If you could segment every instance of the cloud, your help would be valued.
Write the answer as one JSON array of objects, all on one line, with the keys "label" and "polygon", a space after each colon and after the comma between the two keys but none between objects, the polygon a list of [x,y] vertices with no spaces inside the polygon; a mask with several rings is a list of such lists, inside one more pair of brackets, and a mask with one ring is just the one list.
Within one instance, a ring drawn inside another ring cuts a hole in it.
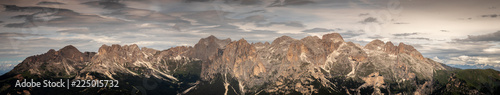
[{"label": "cloud", "polygon": [[281,25],[293,27],[298,27],[303,28],[306,26],[300,22],[296,21],[290,21],[288,22],[272,22],[265,24],[255,24],[259,27],[267,27],[275,25]]},{"label": "cloud", "polygon": [[92,32],[87,28],[77,28],[73,29],[66,29],[58,31],[56,32],[60,33],[64,33],[77,34],[88,34]]},{"label": "cloud", "polygon": [[440,59],[436,56],[431,59],[437,62],[442,63],[444,62],[444,61]]},{"label": "cloud", "polygon": [[391,35],[395,36],[406,36],[417,35],[419,33],[414,32],[412,33],[406,33],[394,34]]},{"label": "cloud", "polygon": [[267,21],[267,17],[266,17],[262,15],[253,15],[251,16],[245,17],[245,18],[241,20],[244,22],[249,22],[258,23]]},{"label": "cloud", "polygon": [[121,3],[118,2],[118,0],[114,1],[115,0],[105,0],[101,1],[91,1],[83,3],[82,4],[88,5],[94,7],[100,7],[106,9],[118,9],[125,8],[125,5]]},{"label": "cloud", "polygon": [[327,32],[336,31],[334,29],[330,29],[320,28],[315,28],[311,29],[308,29],[301,32],[311,33],[312,31],[312,33],[317,32]]},{"label": "cloud", "polygon": [[496,31],[498,32],[488,33],[488,34],[473,36],[475,35],[469,35],[467,38],[463,39],[456,39],[454,40],[459,42],[464,41],[470,42],[485,41],[500,41],[500,31]]},{"label": "cloud", "polygon": [[385,37],[378,35],[372,35],[374,36],[369,36],[366,38],[375,39],[381,39],[385,38]]},{"label": "cloud", "polygon": [[362,13],[357,16],[367,16],[371,14],[368,13]]},{"label": "cloud", "polygon": [[240,4],[245,5],[253,5],[258,4],[263,2],[259,0],[241,0]]},{"label": "cloud", "polygon": [[[343,32],[338,33],[341,34],[343,38],[351,38],[362,35],[367,34],[362,30],[356,30],[358,31],[352,30],[348,30],[344,32]],[[338,28],[337,30],[339,30]]]},{"label": "cloud", "polygon": [[405,24],[410,24],[406,22],[396,22],[392,24],[400,24],[398,25]]},{"label": "cloud", "polygon": [[406,38],[408,39],[412,39],[425,40],[430,41],[431,39],[430,38],[420,37],[412,37],[410,38]]},{"label": "cloud", "polygon": [[268,6],[273,7],[285,6],[292,5],[303,5],[307,4],[314,3],[314,1],[308,0],[275,0],[274,3],[273,3],[270,5]]},{"label": "cloud", "polygon": [[187,21],[183,20],[178,17],[176,17],[149,10],[141,9],[129,8],[125,8],[111,13],[110,16],[123,17],[124,19],[144,22],[156,22],[173,23],[190,23]]},{"label": "cloud", "polygon": [[497,70],[500,70],[500,58],[492,57],[480,57],[474,56],[460,55],[462,56],[454,57],[450,58],[445,64],[456,65],[461,65],[470,66],[476,68],[480,68],[485,69],[489,68]]},{"label": "cloud", "polygon": [[18,33],[7,32],[3,33],[0,33],[0,37],[19,37],[34,36],[41,36],[39,34],[35,34],[25,33]]},{"label": "cloud", "polygon": [[368,17],[363,20],[359,22],[364,24],[368,23],[377,23],[378,21],[376,18],[372,17]]},{"label": "cloud", "polygon": [[64,3],[58,2],[44,1],[40,1],[42,2],[37,3],[37,5],[64,5]]},{"label": "cloud", "polygon": [[[24,18],[26,22],[18,23],[10,23],[4,26],[6,27],[17,28],[28,28],[42,26],[51,26],[74,27],[97,27],[113,25],[120,25],[124,23],[125,21],[113,18],[105,18],[101,16],[97,15],[83,15],[74,11],[66,9],[51,8],[43,7],[20,7],[13,5],[4,5],[6,6],[6,10],[15,11],[27,11],[33,13],[29,15],[22,15],[14,16],[14,18]],[[48,9],[49,10],[44,10],[44,9]]]},{"label": "cloud", "polygon": [[488,15],[481,15],[481,17],[486,18],[495,18],[500,15],[494,14],[490,14]]}]

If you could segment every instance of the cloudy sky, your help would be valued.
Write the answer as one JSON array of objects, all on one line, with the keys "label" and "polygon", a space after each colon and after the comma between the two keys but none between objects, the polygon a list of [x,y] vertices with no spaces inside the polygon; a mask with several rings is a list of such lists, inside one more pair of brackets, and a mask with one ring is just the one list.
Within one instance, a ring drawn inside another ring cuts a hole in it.
[{"label": "cloudy sky", "polygon": [[500,71],[500,1],[496,0],[0,0],[0,64],[14,64],[18,63],[28,56],[44,53],[50,49],[59,49],[67,45],[74,45],[81,51],[96,51],[103,44],[137,44],[141,47],[147,47],[162,50],[181,45],[192,46],[201,38],[213,35],[219,38],[230,38],[234,40],[244,38],[250,42],[258,42],[271,41],[280,36],[285,35],[298,39],[308,36],[319,36],[327,33],[336,32],[341,34],[346,41],[350,41],[364,45],[375,39],[397,43],[401,42],[412,45],[418,49],[424,56],[449,65],[462,68],[493,68]]}]

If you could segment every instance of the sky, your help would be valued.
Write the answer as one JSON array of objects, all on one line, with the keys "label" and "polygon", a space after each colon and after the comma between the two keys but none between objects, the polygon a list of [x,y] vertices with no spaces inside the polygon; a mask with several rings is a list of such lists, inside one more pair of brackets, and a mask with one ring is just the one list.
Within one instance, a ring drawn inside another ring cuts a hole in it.
[{"label": "sky", "polygon": [[397,43],[401,42],[412,45],[426,57],[445,64],[455,67],[470,69],[481,68],[492,68],[500,71],[500,1],[496,0],[0,0],[0,64],[18,64],[26,57],[45,53],[50,49],[59,49],[67,45],[73,45],[81,51],[87,51],[96,52],[100,46],[115,44],[125,45],[136,44],[140,46],[162,50],[177,46],[192,46],[197,43],[199,39],[213,35],[219,38],[228,38],[235,40],[243,38],[252,43],[268,41],[272,42],[275,38],[285,35],[298,39],[308,36],[320,36],[327,33],[340,33],[345,40],[364,45],[375,39]]}]

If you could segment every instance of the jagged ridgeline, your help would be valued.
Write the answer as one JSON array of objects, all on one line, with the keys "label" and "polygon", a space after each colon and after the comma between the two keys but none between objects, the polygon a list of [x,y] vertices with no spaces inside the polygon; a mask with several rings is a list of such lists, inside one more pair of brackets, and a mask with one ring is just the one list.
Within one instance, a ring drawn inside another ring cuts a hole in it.
[{"label": "jagged ridgeline", "polygon": [[[350,42],[345,42],[339,33],[332,33],[324,35],[320,38],[316,36],[309,36],[299,40],[286,36],[279,37],[271,43],[249,43],[243,39],[235,41],[228,39],[219,39],[213,36],[201,39],[194,47],[188,46],[180,46],[160,51],[135,45],[102,45],[97,52],[81,52],[76,48],[70,45],[56,51],[52,49],[44,54],[28,57],[11,71],[0,77],[0,94],[148,94],[193,94],[197,95],[230,94],[234,95],[253,94],[498,94],[500,90],[500,72],[493,70],[462,70],[453,68],[424,57],[412,46],[400,42],[397,46],[390,42],[375,40],[364,46]],[[32,79],[36,81],[65,79],[78,80],[112,79],[120,82],[118,88],[57,88],[27,88],[13,87],[17,80]]]}]

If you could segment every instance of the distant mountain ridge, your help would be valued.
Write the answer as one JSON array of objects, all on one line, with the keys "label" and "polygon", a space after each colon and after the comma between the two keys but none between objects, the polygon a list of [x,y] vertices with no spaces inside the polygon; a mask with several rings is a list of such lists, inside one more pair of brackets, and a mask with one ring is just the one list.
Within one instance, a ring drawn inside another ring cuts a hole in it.
[{"label": "distant mountain ridge", "polygon": [[[95,93],[104,94],[108,93],[149,94],[243,94],[292,94],[296,93],[307,94],[435,94],[446,94],[456,90],[463,94],[490,94],[499,93],[500,77],[499,71],[479,71],[490,82],[495,83],[484,87],[473,84],[465,78],[460,76],[465,73],[456,69],[423,57],[413,46],[400,43],[396,46],[390,42],[383,42],[379,40],[375,40],[364,46],[350,42],[345,42],[340,34],[336,33],[324,34],[321,38],[314,36],[309,36],[299,40],[286,36],[279,37],[271,43],[249,43],[244,39],[233,41],[229,39],[219,39],[214,36],[203,38],[193,46],[180,46],[161,51],[144,47],[140,48],[136,45],[102,45],[97,52],[81,52],[76,48],[70,45],[56,51],[52,49],[46,53],[29,57],[19,64],[11,71],[0,77],[2,89],[0,93],[4,94],[11,93],[24,94],[28,93],[53,94],[70,94],[74,92]],[[100,79],[115,79],[121,81],[120,88],[76,88],[72,90],[56,89],[48,89],[56,91],[70,91],[66,93],[60,93],[48,92],[41,88],[16,88],[11,86],[15,80],[26,78],[39,79],[56,79],[60,78],[76,80],[81,79],[89,80]],[[153,81],[158,84],[152,87],[145,80]],[[472,85],[447,86],[453,84],[465,84],[469,83]]]}]

